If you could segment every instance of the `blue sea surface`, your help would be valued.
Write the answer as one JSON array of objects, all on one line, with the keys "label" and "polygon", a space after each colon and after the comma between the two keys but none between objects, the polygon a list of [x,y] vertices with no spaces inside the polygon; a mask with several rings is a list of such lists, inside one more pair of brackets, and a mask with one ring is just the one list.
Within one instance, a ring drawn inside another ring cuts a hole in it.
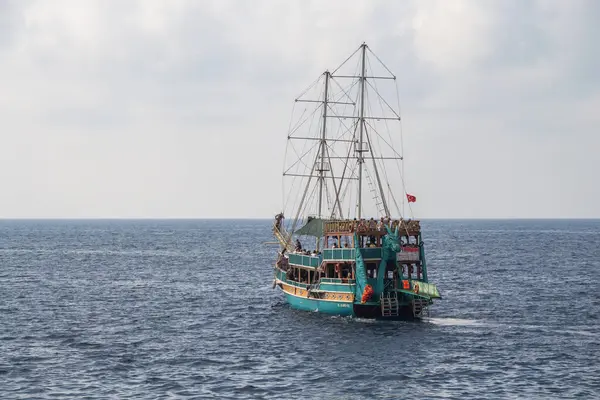
[{"label": "blue sea surface", "polygon": [[272,289],[273,268],[277,247],[263,243],[272,240],[270,220],[173,220],[43,221],[0,221],[0,399],[58,398],[63,399],[197,398],[266,399],[543,399],[600,398],[600,220],[431,220],[422,222],[430,280],[437,284],[444,298],[431,308],[431,318],[421,322],[386,322],[336,317],[289,309],[279,289]]}]

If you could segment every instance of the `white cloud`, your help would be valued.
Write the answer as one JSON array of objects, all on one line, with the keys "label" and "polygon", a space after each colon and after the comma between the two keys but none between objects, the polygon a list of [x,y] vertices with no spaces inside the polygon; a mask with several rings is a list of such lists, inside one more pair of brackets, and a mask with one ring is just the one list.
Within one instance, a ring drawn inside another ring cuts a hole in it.
[{"label": "white cloud", "polygon": [[415,48],[419,59],[425,61],[441,72],[469,68],[491,54],[495,50],[490,46],[495,20],[494,15],[496,9],[488,3],[459,0],[450,2],[441,0],[434,1],[420,2],[413,20],[413,25],[415,32]]},{"label": "white cloud", "polygon": [[[600,58],[595,51],[599,10],[593,1],[545,2],[414,1],[410,2],[230,1],[70,1],[52,2],[5,2],[0,8],[0,181],[4,194],[0,199],[0,216],[269,216],[280,208],[280,168],[293,98],[325,69],[335,67],[364,40],[398,75],[403,111],[409,189],[419,195],[415,210],[423,217],[464,216],[600,216],[600,193],[594,190],[594,171],[600,169],[596,155],[600,83],[596,73]],[[505,193],[520,193],[517,200]]]}]

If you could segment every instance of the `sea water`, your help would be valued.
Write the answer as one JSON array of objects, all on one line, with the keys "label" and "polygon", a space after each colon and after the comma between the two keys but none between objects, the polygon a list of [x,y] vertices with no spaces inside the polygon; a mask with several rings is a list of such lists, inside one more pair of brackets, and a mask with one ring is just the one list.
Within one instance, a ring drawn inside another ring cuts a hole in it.
[{"label": "sea water", "polygon": [[405,398],[436,399],[537,399],[600,398],[600,220],[422,221],[430,281],[436,283],[443,297],[431,308],[431,317],[421,322],[386,322],[336,317],[289,309],[279,289],[272,289],[276,247],[263,243],[273,240],[268,220],[86,221],[0,221],[0,399],[59,398],[121,399],[136,398],[328,399]]}]

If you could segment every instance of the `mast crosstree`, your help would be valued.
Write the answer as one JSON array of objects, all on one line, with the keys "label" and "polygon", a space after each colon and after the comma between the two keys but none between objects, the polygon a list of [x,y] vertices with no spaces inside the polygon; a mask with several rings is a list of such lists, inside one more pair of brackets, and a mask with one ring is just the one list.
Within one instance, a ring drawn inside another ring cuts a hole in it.
[{"label": "mast crosstree", "polygon": [[[390,189],[404,193],[402,170],[399,165],[404,158],[394,147],[394,137],[401,133],[399,123],[394,130],[393,124],[400,121],[399,105],[394,109],[382,94],[389,94],[389,88],[380,91],[376,81],[393,82],[397,98],[396,78],[364,42],[354,53],[332,72],[327,70],[295,100],[294,110],[303,108],[301,114],[292,121],[288,135],[288,148],[286,152],[291,157],[286,162],[283,175],[291,180],[285,208],[294,216],[290,232],[294,232],[298,222],[308,217],[325,219],[362,218],[366,215],[376,217],[391,216],[386,189],[395,203],[394,196]],[[374,198],[370,201],[365,196],[365,178]],[[397,169],[385,167],[387,162],[397,163]],[[353,59],[357,61],[351,71]]]}]

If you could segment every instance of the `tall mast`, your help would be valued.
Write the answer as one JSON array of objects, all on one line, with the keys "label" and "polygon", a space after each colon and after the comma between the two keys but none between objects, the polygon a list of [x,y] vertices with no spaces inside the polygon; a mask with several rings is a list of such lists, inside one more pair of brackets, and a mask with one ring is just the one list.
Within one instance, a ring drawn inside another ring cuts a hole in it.
[{"label": "tall mast", "polygon": [[326,135],[327,110],[328,108],[328,91],[329,79],[330,75],[329,71],[325,71],[325,84],[323,106],[323,115],[322,134],[320,144],[320,161],[318,169],[319,173],[319,187],[318,210],[318,217],[322,217],[322,195],[325,178],[325,173],[328,169],[325,165],[325,157]]},{"label": "tall mast", "polygon": [[366,42],[361,45],[362,49],[362,64],[360,80],[361,80],[361,102],[360,106],[359,129],[358,156],[358,165],[359,169],[358,180],[358,205],[357,218],[360,219],[361,217],[361,213],[362,203],[361,199],[362,195],[362,170],[364,161],[363,154],[363,140],[364,118],[364,99],[366,67],[365,59],[366,55]]},{"label": "tall mast", "polygon": [[[307,140],[314,141],[307,151],[302,150],[296,161],[284,169],[283,176],[289,176],[307,178],[292,227],[293,232],[303,211],[310,213],[315,212],[319,218],[327,217],[334,218],[339,210],[339,218],[343,218],[342,202],[346,203],[349,214],[352,206],[356,207],[354,217],[363,218],[363,178],[365,178],[373,195],[378,212],[390,215],[383,177],[387,181],[387,176],[381,175],[378,166],[380,160],[394,159],[403,160],[401,156],[393,149],[392,145],[383,139],[384,144],[392,148],[393,155],[378,154],[373,146],[382,143],[372,141],[371,135],[381,136],[367,120],[400,120],[400,116],[379,93],[376,87],[372,86],[374,94],[379,97],[382,115],[371,115],[370,108],[366,105],[367,87],[367,80],[396,79],[393,74],[363,42],[345,61],[332,72],[326,71],[297,98],[294,102],[318,103],[311,111],[306,108],[296,126],[288,132],[288,140]],[[389,74],[373,74],[372,70],[367,71],[367,49],[378,60]],[[359,63],[360,72],[347,75],[338,72],[348,61],[360,57]],[[293,135],[313,117],[321,119],[321,124],[316,126],[312,123],[308,125],[309,135]],[[324,89],[317,98],[303,98],[307,92],[323,83],[322,78],[326,81]],[[339,119],[339,126],[335,125],[335,133],[327,134],[333,127],[326,121],[330,118]],[[326,179],[331,179],[335,201],[331,202]],[[340,86],[337,79],[353,79],[350,87]],[[375,182],[372,182],[369,168],[366,164],[371,158]],[[304,210],[305,203],[310,190],[311,210]],[[332,105],[352,105],[351,113],[345,108],[339,110]],[[344,148],[345,155],[334,149],[337,143],[348,143],[339,145],[335,149]],[[338,177],[334,172],[334,163],[337,168],[343,169]],[[353,119],[353,124],[347,125],[341,120]],[[393,116],[386,116],[386,109],[393,111]],[[358,180],[358,188],[349,181]],[[358,90],[360,104],[355,97]],[[352,193],[347,196],[349,188]],[[339,178],[339,186],[335,180]],[[338,162],[331,160],[344,160]]]},{"label": "tall mast", "polygon": [[[326,135],[327,112],[328,106],[328,91],[329,79],[330,75],[329,71],[325,71],[325,84],[323,104],[323,115],[322,134],[320,144],[320,152],[319,175],[319,187],[318,210],[318,217],[320,218],[322,215],[322,201],[323,189],[325,178],[325,173],[328,169],[325,165],[325,157]],[[316,239],[316,248],[318,252],[320,249],[320,239],[318,236]]]}]

